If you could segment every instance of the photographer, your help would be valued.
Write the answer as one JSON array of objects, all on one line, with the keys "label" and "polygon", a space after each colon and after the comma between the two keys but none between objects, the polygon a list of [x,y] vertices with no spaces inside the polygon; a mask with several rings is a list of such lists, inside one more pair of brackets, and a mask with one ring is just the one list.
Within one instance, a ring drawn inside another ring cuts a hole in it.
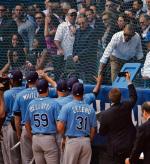
[{"label": "photographer", "polygon": [[131,116],[132,109],[136,103],[137,97],[136,91],[134,86],[131,82],[130,79],[130,75],[127,71],[125,78],[128,83],[129,95],[129,99],[130,100],[121,102],[121,93],[119,89],[115,88],[111,89],[108,96],[112,103],[110,108],[105,111],[103,111],[99,114],[98,114],[97,118],[100,123],[100,134],[103,135],[107,136],[107,149],[108,156],[107,160],[109,160],[105,163],[108,163],[123,164],[125,160],[125,158],[129,157],[130,154],[132,149],[133,143],[135,138],[136,130],[133,124]]}]

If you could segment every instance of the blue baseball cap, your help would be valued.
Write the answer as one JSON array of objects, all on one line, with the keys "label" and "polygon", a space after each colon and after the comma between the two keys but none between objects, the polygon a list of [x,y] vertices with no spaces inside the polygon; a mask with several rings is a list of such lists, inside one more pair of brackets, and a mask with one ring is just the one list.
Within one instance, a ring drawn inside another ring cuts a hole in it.
[{"label": "blue baseball cap", "polygon": [[148,32],[146,36],[144,38],[144,42],[150,42],[150,32]]},{"label": "blue baseball cap", "polygon": [[36,85],[37,89],[37,90],[40,94],[43,93],[47,92],[48,88],[48,82],[46,80],[42,79],[38,81]]},{"label": "blue baseball cap", "polygon": [[63,79],[60,79],[57,83],[57,90],[61,92],[66,92],[67,90],[67,81]]},{"label": "blue baseball cap", "polygon": [[36,82],[36,81],[38,78],[38,73],[35,71],[30,71],[26,76],[27,83],[28,82]]},{"label": "blue baseball cap", "polygon": [[73,86],[72,90],[72,94],[75,96],[79,96],[84,94],[84,87],[82,83],[76,82]]},{"label": "blue baseball cap", "polygon": [[74,76],[72,77],[70,77],[67,81],[67,88],[70,93],[72,90],[73,85],[77,82],[79,82],[78,78]]},{"label": "blue baseball cap", "polygon": [[9,78],[14,80],[17,81],[22,81],[23,77],[23,75],[21,71],[19,70],[14,70],[13,72],[12,70],[8,76]]}]

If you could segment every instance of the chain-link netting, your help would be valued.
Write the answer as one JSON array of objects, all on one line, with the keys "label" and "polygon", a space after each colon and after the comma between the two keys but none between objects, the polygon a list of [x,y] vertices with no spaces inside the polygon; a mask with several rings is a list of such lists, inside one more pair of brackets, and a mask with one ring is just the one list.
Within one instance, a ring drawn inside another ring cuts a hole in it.
[{"label": "chain-link netting", "polygon": [[[98,0],[69,0],[63,1],[59,0],[31,1],[19,0],[17,1],[0,1],[0,63],[1,73],[8,72],[13,69],[21,69],[25,75],[30,69],[44,69],[57,80],[61,77],[67,77],[68,75],[75,74],[86,83],[96,83],[93,76],[97,76],[101,59],[104,55],[108,58],[107,63],[105,60],[105,69],[103,70],[104,78],[104,84],[111,84],[112,68],[112,61],[111,56],[116,57],[117,62],[121,60],[121,63],[128,63],[130,62],[141,63],[143,68],[143,74],[140,69],[134,81],[136,86],[145,87],[149,87],[149,68],[149,59],[147,56],[147,63],[144,64],[146,56],[149,50],[150,34],[149,32],[150,28],[150,13],[149,11],[150,5],[147,1],[147,7],[142,0],[121,0],[108,0],[104,1]],[[127,27],[126,34],[124,30],[127,24],[133,25],[135,33],[131,27]],[[108,45],[111,50],[106,54],[105,49],[109,50]],[[139,57],[140,50],[143,57]],[[142,50],[139,49],[141,43],[142,47]],[[121,46],[123,47],[121,52]]]}]

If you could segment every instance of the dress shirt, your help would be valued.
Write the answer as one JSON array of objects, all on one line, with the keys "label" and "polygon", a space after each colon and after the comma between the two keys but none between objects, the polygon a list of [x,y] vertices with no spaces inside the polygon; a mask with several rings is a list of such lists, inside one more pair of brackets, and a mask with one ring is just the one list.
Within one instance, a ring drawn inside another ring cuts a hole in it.
[{"label": "dress shirt", "polygon": [[150,79],[150,52],[148,52],[146,56],[146,60],[145,60],[143,68],[141,69],[141,73],[143,77],[149,77]]},{"label": "dress shirt", "polygon": [[105,63],[106,64],[110,55],[114,56],[120,59],[125,60],[127,61],[136,56],[137,60],[139,60],[143,58],[143,53],[141,44],[141,40],[139,35],[137,32],[127,43],[124,39],[124,32],[122,31],[115,33],[112,38],[110,42],[106,48],[102,57],[100,60],[101,63]]},{"label": "dress shirt", "polygon": [[58,27],[56,32],[54,40],[57,40],[61,42],[61,47],[63,48],[64,52],[64,59],[67,59],[67,57],[72,55],[73,53],[73,46],[75,39],[75,35],[72,31],[71,28],[72,26],[69,21],[68,21],[61,23]]}]

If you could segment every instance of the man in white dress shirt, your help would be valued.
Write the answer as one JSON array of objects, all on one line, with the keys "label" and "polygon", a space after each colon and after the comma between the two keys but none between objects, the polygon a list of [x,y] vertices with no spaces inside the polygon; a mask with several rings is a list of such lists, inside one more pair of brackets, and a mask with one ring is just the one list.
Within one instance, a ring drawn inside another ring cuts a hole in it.
[{"label": "man in white dress shirt", "polygon": [[144,40],[146,44],[147,49],[147,53],[143,68],[142,67],[141,72],[143,79],[150,79],[150,32],[148,32],[145,38],[144,39]]},{"label": "man in white dress shirt", "polygon": [[132,24],[127,24],[124,29],[123,31],[118,32],[114,34],[110,42],[106,48],[101,59],[100,60],[99,74],[101,74],[105,67],[107,63],[109,58],[110,58],[111,70],[111,80],[114,81],[116,77],[124,63],[126,63],[132,59],[134,57],[136,57],[137,60],[139,60],[143,58],[143,53],[141,44],[141,40],[139,34],[134,31],[134,28]]}]

